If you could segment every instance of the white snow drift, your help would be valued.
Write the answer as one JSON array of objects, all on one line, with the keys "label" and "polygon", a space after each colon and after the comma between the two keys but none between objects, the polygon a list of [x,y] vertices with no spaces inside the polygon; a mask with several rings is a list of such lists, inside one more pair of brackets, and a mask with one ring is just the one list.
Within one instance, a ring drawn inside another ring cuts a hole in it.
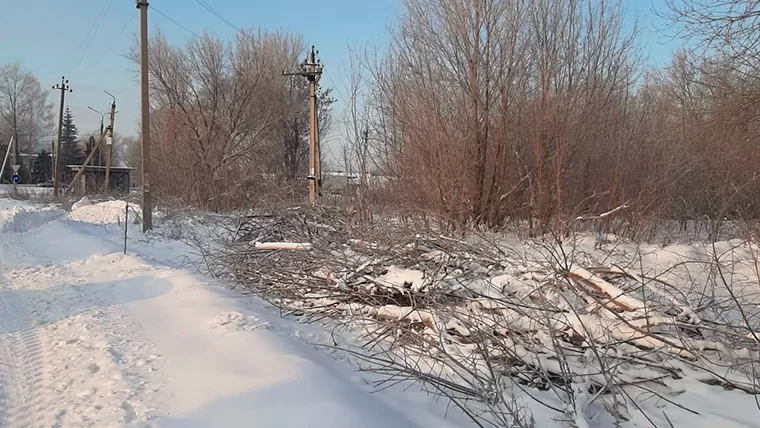
[{"label": "white snow drift", "polygon": [[[450,427],[463,425],[455,412],[445,420],[446,408],[420,394],[395,390],[372,395],[369,385],[353,373],[353,368],[304,342],[322,340],[326,332],[283,320],[256,302],[232,293],[224,284],[212,285],[208,279],[172,266],[172,260],[181,259],[186,248],[177,243],[157,242],[153,244],[130,223],[130,255],[121,254],[122,229],[113,222],[121,208],[112,203],[78,205],[67,218],[59,218],[62,212],[0,200],[0,215],[5,229],[0,234],[0,426],[16,427],[37,426],[90,427],[133,426],[174,427],[274,427]],[[19,216],[38,219],[23,224]],[[19,233],[4,233],[10,225]]]},{"label": "white snow drift", "polygon": [[0,233],[5,232],[9,233],[14,232],[25,232],[41,226],[50,221],[57,219],[65,214],[63,210],[52,207],[37,207],[31,208],[16,202],[0,199]]}]

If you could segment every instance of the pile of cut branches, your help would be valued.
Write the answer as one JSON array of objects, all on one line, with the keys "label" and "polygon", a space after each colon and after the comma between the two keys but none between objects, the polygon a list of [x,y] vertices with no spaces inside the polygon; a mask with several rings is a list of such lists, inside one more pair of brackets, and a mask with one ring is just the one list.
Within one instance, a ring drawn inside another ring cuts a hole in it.
[{"label": "pile of cut branches", "polygon": [[[594,255],[581,249],[533,243],[506,245],[475,237],[465,240],[418,232],[404,225],[390,224],[348,228],[339,211],[306,212],[294,209],[285,214],[252,215],[245,220],[224,257],[226,270],[244,290],[266,298],[286,313],[310,321],[329,321],[351,329],[361,337],[363,348],[345,349],[366,363],[368,369],[395,382],[408,379],[421,380],[426,387],[448,397],[477,423],[510,426],[531,425],[531,418],[516,398],[518,389],[580,426],[592,409],[602,409],[615,421],[628,420],[632,409],[647,413],[636,397],[643,393],[684,409],[676,400],[684,378],[756,395],[760,391],[754,369],[760,357],[757,307],[732,298],[700,306],[705,290],[685,290],[668,283],[666,275],[651,276],[612,264],[595,262]],[[257,250],[256,242],[311,243],[311,251]],[[729,323],[720,317],[728,311],[743,312],[743,322]]]}]

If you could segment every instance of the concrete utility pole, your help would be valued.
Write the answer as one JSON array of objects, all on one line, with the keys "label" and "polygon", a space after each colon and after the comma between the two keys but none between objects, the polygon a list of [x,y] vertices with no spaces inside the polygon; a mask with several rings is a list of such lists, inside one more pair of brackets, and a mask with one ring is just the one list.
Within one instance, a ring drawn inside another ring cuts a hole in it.
[{"label": "concrete utility pole", "polygon": [[[100,122],[100,126],[99,137],[102,138],[104,131],[104,116],[108,113],[102,113],[98,110],[95,109],[88,105],[88,109],[98,114],[101,118]],[[97,165],[102,165],[102,154],[99,152],[97,156]]]},{"label": "concrete utility pole", "polygon": [[140,34],[141,78],[141,149],[142,171],[142,199],[143,233],[152,229],[152,205],[150,175],[150,124],[148,66],[148,0],[136,0],[137,9],[140,9]]},{"label": "concrete utility pole", "polygon": [[109,183],[110,181],[110,172],[112,152],[113,136],[116,108],[115,97],[107,91],[104,91],[110,96],[111,96],[113,100],[110,107],[110,116],[109,125],[107,130],[108,134],[106,138],[106,167],[104,184],[105,192],[106,194],[110,193]]},{"label": "concrete utility pole", "polygon": [[[319,124],[318,109],[316,89],[319,78],[317,78],[317,81],[310,85],[313,88],[310,88],[310,111],[313,117],[313,131],[309,131],[314,133],[315,167],[315,182],[317,197],[322,198],[322,177],[321,160],[322,162],[321,144],[319,132]],[[313,51],[311,56],[314,56]]]},{"label": "concrete utility pole", "polygon": [[282,73],[286,76],[301,76],[307,78],[309,86],[309,120],[310,124],[309,145],[309,168],[308,183],[309,205],[315,205],[317,197],[321,192],[321,167],[319,143],[317,100],[317,84],[323,71],[323,65],[316,58],[317,52],[313,46],[308,54],[306,60],[302,63],[300,72],[292,73]]},{"label": "concrete utility pole", "polygon": [[63,120],[65,97],[65,92],[73,92],[64,76],[61,80],[61,83],[53,86],[53,90],[60,90],[61,92],[60,100],[59,119],[58,134],[57,147],[55,151],[54,184],[54,195],[58,196],[63,167],[61,164],[61,143]]}]

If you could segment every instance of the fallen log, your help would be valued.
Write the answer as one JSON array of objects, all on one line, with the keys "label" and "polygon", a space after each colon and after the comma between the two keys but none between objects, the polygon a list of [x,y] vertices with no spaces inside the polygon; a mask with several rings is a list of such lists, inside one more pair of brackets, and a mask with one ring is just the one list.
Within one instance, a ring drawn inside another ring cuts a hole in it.
[{"label": "fallen log", "polygon": [[311,243],[301,243],[279,242],[256,242],[253,247],[259,250],[279,250],[302,251],[309,251],[313,248]]}]

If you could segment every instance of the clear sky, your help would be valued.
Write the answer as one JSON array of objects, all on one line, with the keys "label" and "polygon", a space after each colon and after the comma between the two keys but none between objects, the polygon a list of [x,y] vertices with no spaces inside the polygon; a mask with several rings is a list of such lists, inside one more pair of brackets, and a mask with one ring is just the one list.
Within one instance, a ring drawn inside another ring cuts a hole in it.
[{"label": "clear sky", "polygon": [[[111,98],[102,91],[110,91],[117,99],[116,132],[125,135],[136,135],[136,122],[139,115],[139,90],[135,66],[123,57],[137,31],[139,22],[134,0],[23,0],[4,3],[0,31],[0,64],[18,60],[38,76],[44,86],[50,88],[65,75],[74,91],[66,100],[82,133],[90,132],[99,127],[100,116],[86,108],[90,106],[105,113]],[[401,10],[401,0],[205,0],[237,27],[260,27],[268,29],[285,29],[302,34],[306,43],[316,45],[325,68],[323,84],[335,87],[338,111],[343,107],[343,72],[348,53],[347,45],[355,43],[375,45],[385,43],[389,26]],[[651,9],[664,9],[664,0],[625,0],[628,18],[638,17],[642,30],[642,38],[652,63],[660,65],[666,62],[673,47],[679,45],[656,31],[663,24]],[[201,6],[196,0],[152,0],[149,5],[197,34],[204,28],[223,37],[230,37],[235,31]],[[152,32],[158,25],[171,41],[180,43],[190,34],[154,11],[148,19]],[[57,112],[59,92],[50,95]],[[101,11],[105,17],[99,29],[95,22]]]}]

